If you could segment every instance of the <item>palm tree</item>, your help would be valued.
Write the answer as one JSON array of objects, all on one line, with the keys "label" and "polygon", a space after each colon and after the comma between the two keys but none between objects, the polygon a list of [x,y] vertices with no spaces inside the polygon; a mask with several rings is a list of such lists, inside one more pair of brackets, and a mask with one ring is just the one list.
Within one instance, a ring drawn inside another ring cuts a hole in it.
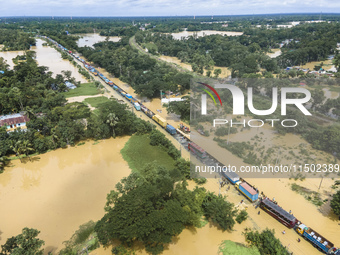
[{"label": "palm tree", "polygon": [[22,163],[22,160],[20,156],[21,152],[20,147],[21,141],[19,140],[16,142],[15,142],[12,140],[10,140],[10,147],[11,149],[20,160]]},{"label": "palm tree", "polygon": [[55,145],[56,140],[60,139],[59,138],[57,135],[56,130],[57,129],[53,128],[51,130],[51,139],[54,145],[55,150],[56,148],[56,143]]},{"label": "palm tree", "polygon": [[25,140],[21,142],[19,146],[21,152],[30,158],[28,159],[31,160],[30,156],[29,155],[30,152],[34,151],[33,147],[32,149],[32,144],[28,141],[30,140]]},{"label": "palm tree", "polygon": [[34,115],[33,109],[28,106],[26,106],[24,111],[24,115],[25,115],[31,120],[35,118],[35,113]]},{"label": "palm tree", "polygon": [[115,139],[115,132],[114,128],[117,124],[119,120],[118,117],[116,117],[115,113],[109,113],[107,117],[106,123],[108,123],[112,129],[112,135]]},{"label": "palm tree", "polygon": [[0,173],[4,168],[7,164],[8,164],[10,160],[5,156],[0,156]]}]

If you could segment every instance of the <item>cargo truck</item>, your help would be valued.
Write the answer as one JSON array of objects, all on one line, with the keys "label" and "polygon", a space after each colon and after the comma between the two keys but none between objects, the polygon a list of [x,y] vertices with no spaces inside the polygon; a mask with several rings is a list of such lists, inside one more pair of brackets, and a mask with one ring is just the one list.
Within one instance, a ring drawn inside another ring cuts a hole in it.
[{"label": "cargo truck", "polygon": [[168,124],[166,127],[166,131],[172,135],[175,135],[177,133],[176,128],[175,128],[172,126]]},{"label": "cargo truck", "polygon": [[140,104],[136,102],[135,104],[134,102],[134,106],[137,111],[140,111],[141,109]]},{"label": "cargo truck", "polygon": [[314,247],[327,254],[336,254],[337,250],[334,246],[332,242],[329,241],[325,238],[312,229],[303,224],[299,224],[295,229],[299,235],[300,235],[305,239],[313,244]]},{"label": "cargo truck", "polygon": [[132,97],[130,94],[126,94],[125,97],[130,101]]},{"label": "cargo truck", "polygon": [[235,183],[236,190],[237,189],[245,196],[251,201],[253,202],[257,200],[258,198],[258,191],[257,191],[246,182],[239,181]]},{"label": "cargo truck", "polygon": [[164,119],[158,115],[155,115],[151,118],[158,123],[158,124],[164,128],[166,128],[167,123],[165,119]]},{"label": "cargo truck", "polygon": [[233,184],[236,184],[240,179],[239,175],[238,175],[234,172],[232,172],[229,168],[227,169],[225,170],[227,171],[223,171],[221,172],[223,177],[224,177]]},{"label": "cargo truck", "polygon": [[269,214],[276,219],[289,228],[293,228],[297,223],[298,221],[294,216],[294,215],[286,211],[275,202],[271,200],[268,198],[262,198],[260,202],[260,208],[267,212]]}]

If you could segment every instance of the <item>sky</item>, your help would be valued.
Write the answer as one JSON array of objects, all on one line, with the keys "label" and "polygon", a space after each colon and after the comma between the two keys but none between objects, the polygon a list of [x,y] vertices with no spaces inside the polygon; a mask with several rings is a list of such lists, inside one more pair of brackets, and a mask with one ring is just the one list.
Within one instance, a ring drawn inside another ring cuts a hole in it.
[{"label": "sky", "polygon": [[164,16],[207,15],[228,15],[251,14],[288,13],[340,13],[340,0],[0,0],[0,17],[9,16]]}]

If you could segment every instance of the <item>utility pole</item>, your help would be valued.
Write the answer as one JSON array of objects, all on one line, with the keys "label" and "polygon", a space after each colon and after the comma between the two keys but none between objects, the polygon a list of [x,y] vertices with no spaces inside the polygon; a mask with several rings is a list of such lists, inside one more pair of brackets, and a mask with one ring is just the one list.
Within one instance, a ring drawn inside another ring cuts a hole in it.
[{"label": "utility pole", "polygon": [[319,184],[318,192],[320,190],[323,179],[323,176],[320,182],[320,186]]},{"label": "utility pole", "polygon": [[[162,90],[160,90],[160,100],[162,100]],[[162,107],[162,103],[161,101],[161,105]]]},{"label": "utility pole", "polygon": [[229,123],[228,133],[227,142],[227,146],[229,142],[229,138],[231,125]]}]

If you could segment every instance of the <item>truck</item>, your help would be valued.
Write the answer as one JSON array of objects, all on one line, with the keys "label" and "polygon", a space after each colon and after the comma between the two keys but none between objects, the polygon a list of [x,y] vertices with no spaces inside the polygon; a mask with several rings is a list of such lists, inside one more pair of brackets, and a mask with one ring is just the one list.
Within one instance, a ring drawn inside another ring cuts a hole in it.
[{"label": "truck", "polygon": [[136,103],[137,102],[138,104],[138,100],[133,97],[131,97],[130,102],[132,103]]},{"label": "truck", "polygon": [[235,172],[231,171],[228,167],[228,169],[225,170],[227,171],[223,171],[221,172],[223,177],[224,177],[233,184],[236,184],[240,179],[239,174],[238,176]]},{"label": "truck", "polygon": [[130,101],[132,97],[130,94],[126,94],[125,97]]},{"label": "truck", "polygon": [[327,254],[337,254],[337,250],[334,246],[333,243],[328,240],[309,227],[303,224],[300,224],[295,228],[296,232],[300,235],[305,239],[313,244],[314,247]]},{"label": "truck", "polygon": [[238,190],[252,202],[256,201],[258,198],[258,191],[257,191],[251,186],[246,182],[244,181],[239,181],[235,183],[235,186],[237,190]]},{"label": "truck", "polygon": [[165,119],[164,119],[158,115],[157,114],[155,115],[151,118],[161,126],[164,128],[166,128],[167,123]]},{"label": "truck", "polygon": [[136,102],[135,101],[134,106],[137,111],[140,111],[141,109],[140,105],[138,105],[140,104]]},{"label": "truck", "polygon": [[166,129],[166,131],[172,135],[175,135],[177,133],[176,128],[175,128],[172,126],[168,124],[165,129]]}]

